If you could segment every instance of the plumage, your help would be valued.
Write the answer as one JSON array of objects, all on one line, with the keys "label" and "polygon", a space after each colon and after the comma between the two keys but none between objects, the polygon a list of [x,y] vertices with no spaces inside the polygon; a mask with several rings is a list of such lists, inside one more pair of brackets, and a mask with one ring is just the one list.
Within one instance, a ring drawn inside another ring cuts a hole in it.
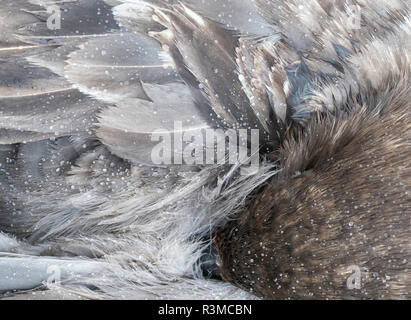
[{"label": "plumage", "polygon": [[[410,102],[409,91],[395,91],[396,95],[382,111],[383,115],[360,108],[357,112],[346,117],[328,118],[307,125],[307,135],[301,134],[287,141],[281,152],[280,158],[284,169],[260,194],[239,218],[217,231],[216,242],[221,259],[220,267],[222,278],[264,299],[366,299],[410,299],[409,262],[410,258],[409,225],[407,221],[402,221],[401,216],[408,217],[411,207],[411,202],[408,193],[411,181],[411,176],[408,162],[411,152],[409,144],[410,128]],[[361,287],[354,291],[347,287],[351,265],[361,269]],[[382,276],[386,285],[380,285]]]},{"label": "plumage", "polygon": [[[406,0],[78,0],[78,1],[0,0],[0,293],[12,298],[31,298],[22,292],[47,289],[47,298],[115,299],[410,298],[409,265],[410,172],[409,163],[410,5]],[[153,163],[152,153],[159,142],[152,139],[154,133],[169,133],[172,141],[184,133],[202,135],[206,130],[259,129],[259,166],[252,175],[242,175],[243,164]],[[371,284],[366,295],[343,288],[349,262],[372,266],[372,270],[364,269]],[[51,4],[61,10],[61,29],[52,30],[47,25]],[[387,270],[390,289],[380,287],[370,280],[369,273]],[[48,285],[48,267],[57,267],[62,276],[62,284]],[[307,274],[328,274],[335,286]],[[261,244],[276,253],[265,257]],[[349,197],[361,197],[363,203],[351,203]],[[372,206],[372,215],[367,214],[365,202]],[[360,228],[353,236],[347,236],[353,228]],[[378,259],[370,253],[376,247]],[[389,266],[389,258],[399,262]],[[219,271],[224,281],[215,276]]]},{"label": "plumage", "polygon": [[[152,135],[157,132],[173,133],[171,137],[173,139],[175,135],[191,132],[193,134],[202,134],[203,130],[211,129],[208,120],[211,117],[198,109],[189,90],[184,84],[178,83],[171,83],[162,85],[141,84],[147,96],[151,101],[144,99],[134,99],[130,98],[120,101],[116,106],[110,107],[99,114],[99,119],[96,131],[97,136],[109,147],[114,154],[138,164],[145,164],[150,165],[152,162],[152,150],[159,142],[152,139]],[[176,127],[175,119],[179,119],[181,128]]]},{"label": "plumage", "polygon": [[[155,40],[130,33],[122,33],[121,37],[115,34],[91,40],[81,45],[81,49],[71,53],[68,58],[64,73],[66,78],[84,92],[94,96],[98,99],[112,103],[128,98],[138,98],[149,101],[151,99],[144,90],[142,83],[164,84],[181,81],[174,69],[171,59],[164,54],[164,58],[160,55],[161,47]],[[84,69],[87,69],[87,77],[84,76]]]},{"label": "plumage", "polygon": [[[0,112],[1,116],[0,125],[2,129],[7,130],[5,135],[0,138],[1,143],[9,144],[41,140],[54,137],[58,137],[81,133],[87,135],[95,121],[95,114],[98,109],[101,108],[101,104],[89,98],[76,90],[69,87],[64,89],[42,92],[36,89],[34,93],[25,93],[20,97],[2,98],[0,104]],[[22,133],[15,136],[11,134],[6,134],[11,130]]]}]

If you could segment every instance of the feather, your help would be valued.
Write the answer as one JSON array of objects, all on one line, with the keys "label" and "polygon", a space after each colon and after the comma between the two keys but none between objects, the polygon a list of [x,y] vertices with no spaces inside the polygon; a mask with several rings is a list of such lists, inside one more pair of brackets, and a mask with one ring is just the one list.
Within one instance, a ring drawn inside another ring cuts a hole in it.
[{"label": "feather", "polygon": [[39,68],[29,63],[24,59],[19,57],[14,59],[14,57],[1,64],[0,75],[0,99],[27,97],[50,93],[50,94],[69,90],[71,86],[63,79],[50,72],[50,70],[46,68]]},{"label": "feather", "polygon": [[[311,115],[326,116],[336,121],[345,113],[356,115],[359,109],[378,117],[391,112],[387,105],[406,105],[409,100],[410,52],[409,3],[405,1],[331,0],[300,1],[260,0],[181,0],[82,0],[74,1],[18,0],[0,3],[0,277],[0,290],[30,290],[44,287],[48,265],[58,265],[63,275],[62,291],[86,298],[136,298],[245,299],[253,296],[224,282],[205,279],[202,268],[207,267],[214,230],[244,210],[275,176],[308,169],[324,146],[322,140],[312,133],[317,122]],[[208,128],[259,128],[263,147],[260,151],[261,162],[256,175],[240,175],[242,165],[154,165],[151,153],[158,142],[152,141],[153,133],[169,133],[171,139],[184,132],[201,134]],[[48,5],[58,5],[62,14],[62,29],[47,29]],[[361,9],[361,30],[350,30],[350,11],[358,5]],[[300,130],[307,144],[282,154]],[[52,298],[58,296],[52,286],[48,292]],[[404,114],[397,119],[405,123]],[[73,273],[67,272],[71,263]]]},{"label": "feather", "polygon": [[[170,57],[167,61],[158,43],[153,39],[129,33],[121,33],[90,41],[82,45],[81,49],[70,54],[68,64],[65,68],[65,76],[83,92],[110,103],[129,98],[134,98],[150,100],[143,88],[142,83],[152,83],[163,84],[181,80],[174,70]],[[87,70],[86,77],[83,70]]]},{"label": "feather", "polygon": [[15,35],[19,27],[23,25],[27,25],[35,23],[39,21],[39,19],[27,12],[21,10],[23,7],[27,10],[34,10],[39,7],[31,4],[27,1],[23,0],[18,0],[10,2],[2,1],[0,8],[0,50],[13,50],[12,48],[23,46],[23,43],[16,38]]},{"label": "feather", "polygon": [[316,88],[311,98],[313,103],[325,105],[329,109],[337,108],[347,111],[347,106],[354,101],[360,101],[366,105],[370,110],[381,107],[381,100],[386,100],[392,97],[390,92],[396,88],[392,83],[397,83],[400,88],[408,81],[411,72],[410,47],[411,22],[409,18],[406,21],[393,28],[393,32],[385,39],[378,38],[364,46],[361,52],[354,54],[347,58],[347,64],[344,65],[344,79],[336,83],[331,81],[323,83]]},{"label": "feather", "polygon": [[151,31],[159,32],[164,30],[164,27],[157,22],[152,19],[154,12],[154,8],[150,4],[145,1],[133,1],[124,3],[113,8],[113,13],[116,20],[121,27],[131,30],[133,30],[143,35],[145,35]]},{"label": "feather", "polygon": [[102,263],[78,260],[43,258],[34,257],[30,256],[6,254],[0,254],[0,277],[2,280],[0,283],[0,292],[5,292],[15,290],[29,290],[45,286],[53,273],[60,275],[60,281],[64,281],[69,278],[73,280],[81,281],[81,278],[100,272],[104,266]]},{"label": "feather", "polygon": [[181,64],[178,68],[185,69],[195,77],[197,81],[190,83],[190,76],[184,79],[191,87],[196,87],[198,82],[208,98],[215,113],[221,118],[224,125],[230,127],[264,128],[255,112],[250,106],[250,101],[242,89],[242,85],[237,72],[235,58],[235,49],[238,44],[238,39],[232,34],[211,21],[201,17],[186,7],[180,6],[172,13],[165,11],[157,11],[157,19],[163,23],[171,33],[170,38],[165,44],[175,48],[170,50],[176,64]]},{"label": "feather", "polygon": [[[118,25],[113,16],[112,7],[102,0],[87,0],[65,1],[38,1],[34,1],[39,7],[35,10],[25,9],[25,12],[30,13],[38,18],[38,22],[33,24],[25,23],[18,29],[18,34],[22,36],[34,36],[37,38],[50,38],[55,37],[56,39],[65,38],[105,34],[119,29]],[[50,16],[46,9],[53,6],[59,9],[61,16],[61,28],[52,29],[47,27],[47,20]]]},{"label": "feather", "polygon": [[237,32],[243,36],[268,36],[276,33],[275,28],[265,20],[258,12],[252,1],[236,0],[226,1],[225,3],[215,0],[184,0],[183,3],[187,5],[190,9],[207,18],[219,23],[226,28]]},{"label": "feather", "polygon": [[[268,48],[272,47],[279,39],[278,35],[267,38],[262,38],[258,40],[241,39],[239,47],[237,49],[237,64],[239,68],[240,75],[240,79],[251,102],[252,106],[258,106],[259,112],[262,116],[262,120],[270,127],[272,131],[277,132],[284,130],[281,123],[285,123],[287,110],[285,95],[278,86],[279,79],[273,80],[268,71],[272,66],[274,58],[269,53]],[[271,118],[274,114],[274,119]]]},{"label": "feather", "polygon": [[[277,0],[255,0],[256,5],[267,20],[278,26],[287,42],[297,50],[307,52],[316,49],[331,58],[336,54],[332,45],[331,40],[351,50],[350,37],[360,43],[364,43],[375,35],[382,34],[396,24],[396,18],[401,19],[408,5],[406,1],[396,0],[387,5],[385,1],[362,1],[350,0],[338,1],[332,0],[307,2],[300,0],[296,0],[285,2]],[[353,25],[357,22],[361,22],[361,25]],[[295,20],[296,23],[288,23]]]},{"label": "feather", "polygon": [[176,135],[185,132],[189,132],[193,134],[203,134],[202,130],[210,128],[211,121],[208,114],[202,112],[195,103],[188,88],[184,84],[174,83],[159,85],[142,84],[144,89],[151,101],[140,99],[126,99],[118,103],[117,106],[108,108],[102,111],[99,115],[97,134],[103,143],[108,146],[112,152],[121,157],[136,163],[143,163],[149,165],[153,165],[152,152],[158,142],[152,140],[153,134],[160,131],[165,134],[169,134],[171,139]]},{"label": "feather", "polygon": [[[0,143],[7,144],[32,141],[37,139],[38,135],[43,139],[81,133],[88,135],[95,121],[95,114],[101,105],[95,101],[91,100],[73,88],[54,92],[36,93],[19,97],[4,98],[0,100],[0,128],[5,130],[14,132],[19,131],[21,135],[13,136],[11,133],[0,136]],[[25,131],[29,135],[23,134]]]},{"label": "feather", "polygon": [[[4,32],[8,34],[12,34],[13,40],[10,45],[0,48],[3,59],[0,71],[1,80],[0,87],[0,128],[1,132],[0,143],[15,143],[41,140],[49,138],[81,133],[89,135],[95,120],[94,114],[99,110],[102,105],[82,94],[63,78],[64,62],[63,58],[76,49],[79,44],[89,38],[104,35],[119,28],[111,14],[111,7],[99,0],[88,1],[62,2],[55,3],[40,1],[35,1],[31,3],[19,1],[14,5],[2,6],[0,12],[7,14],[14,13],[20,25],[11,24]],[[46,25],[48,14],[45,9],[51,5],[58,5],[63,17],[63,24],[61,29],[51,31]],[[53,62],[49,69],[48,58]]]},{"label": "feather", "polygon": [[[136,18],[132,17],[134,12],[143,12],[138,19],[144,19],[143,25],[151,25],[151,28],[144,28],[144,31],[157,31],[154,29],[159,29],[159,25],[154,25],[151,17],[154,9],[168,9],[172,10],[176,5],[182,4],[188,9],[203,17],[205,17],[216,22],[225,28],[234,31],[239,34],[246,36],[256,36],[269,35],[275,32],[271,24],[267,23],[258,12],[252,1],[232,0],[222,3],[216,0],[184,0],[180,1],[172,0],[168,1],[160,0],[125,0],[126,4],[115,8],[123,13],[119,15],[119,19],[127,20],[127,16],[131,17],[129,21],[134,21],[132,24],[132,30],[142,24],[137,24]],[[129,12],[123,11],[129,9]]]},{"label": "feather", "polygon": [[[335,3],[335,1],[314,1],[308,5],[303,1],[296,0],[287,2],[272,0],[268,1],[256,0],[257,6],[266,19],[276,25],[283,35],[283,40],[269,50],[269,54],[273,57],[275,62],[271,67],[276,85],[268,86],[274,94],[274,101],[282,101],[285,95],[287,102],[287,114],[293,119],[299,122],[304,122],[314,112],[323,110],[336,111],[333,104],[324,105],[313,102],[311,98],[317,84],[334,82],[343,79],[352,86],[352,90],[359,91],[352,73],[344,74],[348,70],[344,65],[348,57],[361,51],[364,46],[375,37],[390,37],[390,31],[407,16],[403,14],[407,7],[407,2],[399,0],[386,5],[379,1],[368,1],[364,2],[348,1]],[[294,73],[288,72],[297,64],[305,67],[304,72]],[[358,27],[353,25],[353,18],[362,23]],[[276,84],[283,86],[286,90],[279,90]],[[299,20],[294,23],[288,23],[296,18]]]}]

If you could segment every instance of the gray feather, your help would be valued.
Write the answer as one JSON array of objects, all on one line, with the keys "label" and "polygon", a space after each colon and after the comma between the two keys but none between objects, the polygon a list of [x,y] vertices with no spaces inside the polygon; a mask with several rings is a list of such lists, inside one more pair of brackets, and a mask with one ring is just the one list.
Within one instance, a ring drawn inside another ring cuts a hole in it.
[{"label": "gray feather", "polygon": [[137,98],[149,100],[142,86],[142,83],[151,83],[164,84],[170,82],[181,81],[174,69],[170,57],[167,62],[161,55],[162,51],[159,44],[155,40],[145,37],[129,33],[121,33],[90,41],[82,45],[81,49],[70,54],[68,64],[65,69],[65,76],[81,90],[86,93],[91,94],[97,98],[112,103],[128,98]]},{"label": "gray feather", "polygon": [[162,132],[173,136],[178,133],[183,134],[174,127],[177,121],[181,122],[182,128],[185,132],[200,133],[204,129],[210,128],[211,121],[208,114],[201,111],[195,103],[188,88],[184,84],[174,83],[162,85],[156,85],[144,84],[143,86],[151,101],[139,99],[125,99],[118,103],[117,106],[108,108],[102,111],[99,116],[97,135],[115,154],[125,159],[131,160],[135,163],[153,164],[152,157],[152,149],[159,143],[152,139],[152,135],[156,132]]},{"label": "gray feather", "polygon": [[[88,135],[95,121],[95,113],[100,109],[101,105],[82,94],[75,89],[65,89],[59,91],[42,93],[41,91],[27,96],[6,98],[0,99],[0,128],[7,130],[19,131],[23,133],[27,131],[28,135],[16,136],[5,135],[0,137],[0,142],[6,144],[33,141],[33,135],[38,133],[42,138],[57,137],[81,133]],[[34,135],[34,140],[36,140],[36,135]]]},{"label": "gray feather", "polygon": [[30,256],[23,256],[7,254],[0,254],[0,277],[2,280],[0,283],[0,292],[5,292],[15,290],[29,290],[37,288],[44,288],[51,275],[51,271],[59,270],[60,280],[65,281],[70,278],[74,283],[75,279],[80,282],[82,278],[99,272],[103,269],[104,265],[97,262],[84,261],[78,260],[43,258],[39,258]]},{"label": "gray feather", "polygon": [[[296,127],[302,130],[313,114],[324,113],[333,119],[334,114],[357,112],[358,108],[379,116],[387,111],[385,105],[405,105],[409,101],[410,57],[410,28],[409,3],[405,1],[331,0],[300,1],[260,0],[251,1],[235,0],[214,1],[192,0],[84,0],[74,1],[0,1],[0,290],[29,290],[44,286],[48,278],[47,267],[55,264],[64,272],[61,290],[89,298],[187,298],[244,299],[252,296],[223,282],[204,279],[200,269],[202,257],[209,248],[213,230],[242,211],[253,194],[284,169],[278,161],[277,153],[260,152],[262,160],[257,174],[250,176],[240,176],[240,165],[188,166],[154,166],[150,155],[157,142],[151,140],[152,134],[160,129],[174,136],[182,130],[173,125],[181,120],[184,131],[197,132],[210,128],[244,127],[261,129],[265,143],[276,151],[289,142]],[[48,4],[56,4],[62,8],[62,29],[50,31],[46,25]],[[347,5],[357,5],[363,9],[361,30],[351,33],[348,27]],[[302,150],[309,155],[302,162],[309,161],[310,150],[304,145]],[[292,152],[281,156],[292,161]],[[56,296],[53,288],[49,288],[50,296]]]}]

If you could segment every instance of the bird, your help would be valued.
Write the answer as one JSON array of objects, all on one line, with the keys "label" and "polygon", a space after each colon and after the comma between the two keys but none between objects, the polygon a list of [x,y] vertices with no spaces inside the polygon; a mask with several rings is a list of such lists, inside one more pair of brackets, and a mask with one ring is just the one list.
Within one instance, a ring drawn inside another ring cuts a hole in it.
[{"label": "bird", "polygon": [[[410,2],[403,0],[287,0],[62,0],[0,0],[0,298],[7,299],[275,299],[407,299],[411,297],[410,269],[411,159],[409,120],[410,114]],[[232,134],[237,135],[234,158],[226,159],[227,140],[230,147]],[[219,161],[204,162],[204,155],[219,155]],[[207,131],[215,135],[210,144],[203,145]]]}]

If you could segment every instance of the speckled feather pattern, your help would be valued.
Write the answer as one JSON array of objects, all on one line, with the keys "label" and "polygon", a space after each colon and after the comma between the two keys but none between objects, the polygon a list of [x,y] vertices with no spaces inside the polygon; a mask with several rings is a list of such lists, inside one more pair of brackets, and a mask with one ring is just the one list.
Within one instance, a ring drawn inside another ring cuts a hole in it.
[{"label": "speckled feather pattern", "polygon": [[[117,299],[310,299],[359,299],[410,298],[410,131],[410,3],[405,0],[97,0],[59,1],[31,0],[0,1],[0,293],[17,299],[44,295],[48,298]],[[260,129],[260,168],[254,176],[241,176],[240,165],[189,165],[154,166],[151,162],[151,134],[161,127],[173,131],[175,121],[181,121],[185,129],[195,132],[206,129]],[[363,290],[351,291],[345,286],[350,265],[359,265],[364,275]],[[211,252],[214,245],[218,248],[222,281],[203,276],[204,266],[217,260]],[[47,27],[49,5],[59,6],[63,18],[61,28],[53,31]],[[62,279],[61,286],[46,285],[49,266],[59,267]],[[353,27],[353,17],[361,21]]]}]

